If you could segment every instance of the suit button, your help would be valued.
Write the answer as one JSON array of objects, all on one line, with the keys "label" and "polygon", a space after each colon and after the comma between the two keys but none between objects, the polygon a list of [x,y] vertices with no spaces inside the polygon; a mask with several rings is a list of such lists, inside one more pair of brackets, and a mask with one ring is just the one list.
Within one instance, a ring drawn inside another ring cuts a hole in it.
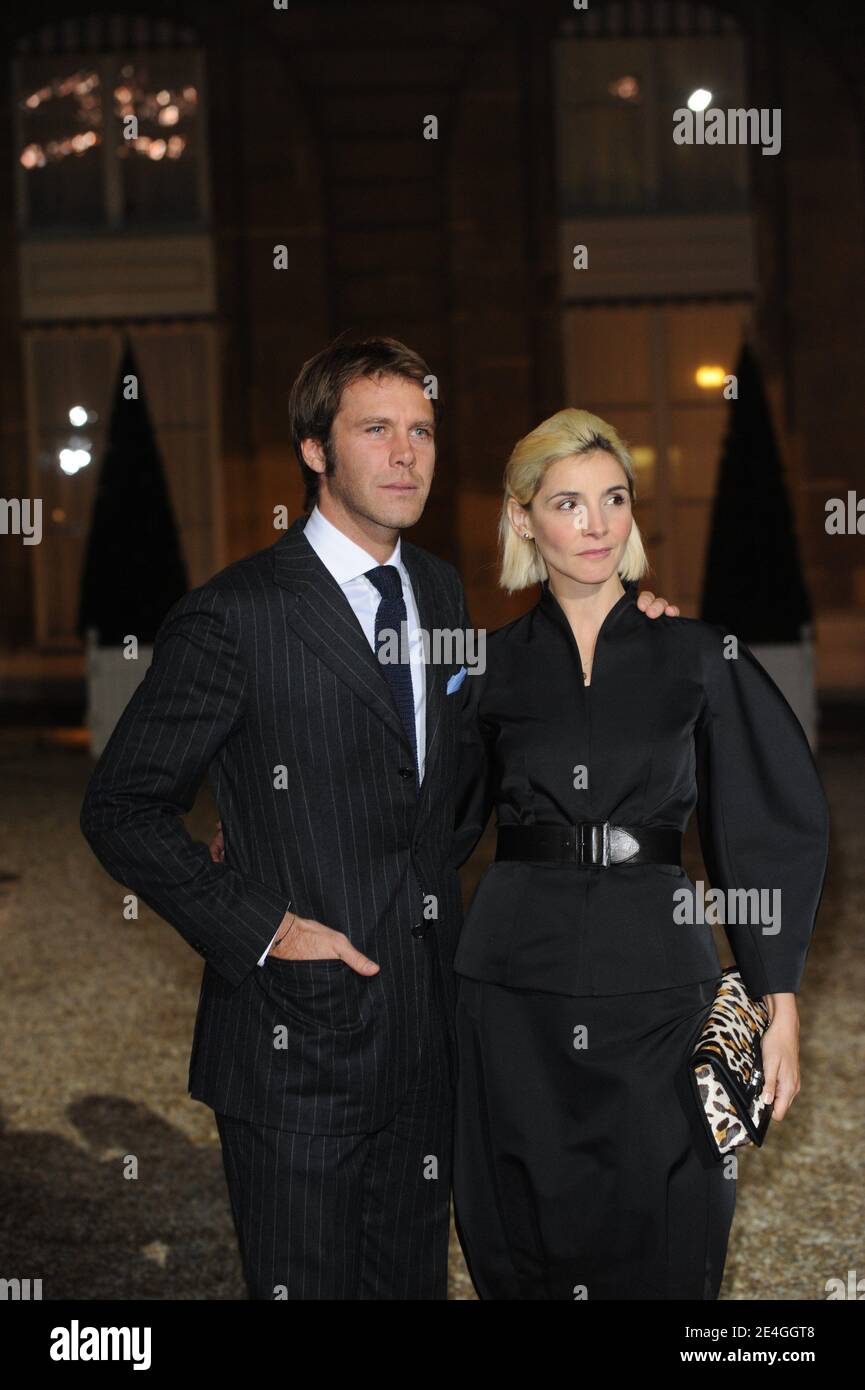
[{"label": "suit button", "polygon": [[425,925],[418,923],[411,928],[411,935],[417,939],[421,939],[424,937],[426,929]]},{"label": "suit button", "polygon": [[404,779],[412,778],[414,774],[412,769],[408,767],[400,767],[398,770],[400,776]]}]

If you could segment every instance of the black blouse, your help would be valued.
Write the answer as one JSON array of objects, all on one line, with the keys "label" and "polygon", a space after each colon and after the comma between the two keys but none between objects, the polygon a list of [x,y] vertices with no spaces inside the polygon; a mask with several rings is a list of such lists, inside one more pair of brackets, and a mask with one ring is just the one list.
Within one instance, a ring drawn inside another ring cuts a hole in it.
[{"label": "black blouse", "polygon": [[762,916],[725,895],[727,936],[746,987],[753,996],[798,990],[823,889],[828,853],[828,808],[803,728],[782,694],[744,643],[730,656],[732,639],[710,624],[683,617],[648,619],[636,605],[637,584],[631,582],[600,626],[589,686],[584,685],[578,647],[564,611],[545,581],[537,606],[487,637],[485,672],[464,679],[454,860],[457,867],[471,854],[495,806],[498,826],[587,821],[684,829],[696,805],[703,856],[710,879],[698,892],[681,867],[659,864],[596,866],[502,861],[487,867],[468,911],[454,963],[458,973],[499,984],[571,994],[603,995],[664,988],[715,977],[721,966],[701,896],[713,889],[764,889]]}]

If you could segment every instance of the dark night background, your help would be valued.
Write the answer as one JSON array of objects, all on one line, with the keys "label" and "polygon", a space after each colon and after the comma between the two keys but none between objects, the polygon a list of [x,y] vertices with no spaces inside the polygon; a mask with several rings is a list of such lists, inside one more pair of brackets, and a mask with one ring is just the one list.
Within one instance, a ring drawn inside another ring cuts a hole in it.
[{"label": "dark night background", "polygon": [[[211,1114],[189,1103],[184,1082],[201,962],[155,914],[125,922],[120,888],[101,871],[76,829],[90,761],[81,619],[101,597],[109,641],[132,629],[147,643],[171,594],[276,539],[275,508],[290,522],[302,511],[303,484],[288,441],[287,394],[300,364],[344,328],[395,335],[421,352],[438,378],[444,410],[435,483],[415,540],[460,566],[475,626],[495,628],[536,600],[497,590],[495,540],[503,465],[516,439],[565,404],[607,417],[633,447],[638,516],[653,568],[645,583],[692,615],[730,621],[746,641],[793,644],[811,622],[821,764],[834,819],[833,859],[802,1005],[805,1096],[743,1180],[722,1298],[824,1298],[826,1280],[862,1266],[861,1162],[849,1129],[861,1107],[862,774],[865,749],[865,535],[827,535],[826,501],[865,491],[862,325],[865,321],[865,9],[859,2],[690,4],[687,0],[598,0],[581,12],[568,0],[474,0],[470,3],[188,0],[104,8],[45,2],[4,8],[0,70],[0,497],[43,499],[41,544],[0,534],[0,922],[9,1084],[0,1094],[0,1273],[45,1274],[47,1297],[238,1298],[241,1281]],[[672,114],[702,87],[715,107],[781,109],[781,147],[675,145]],[[139,371],[147,411],[112,418],[127,343]],[[144,1159],[149,1183],[122,1184],[115,1161],[130,1150]],[[212,807],[201,800],[190,822],[199,839],[213,833]],[[455,1246],[451,1297],[473,1297]],[[723,377],[740,371],[740,400],[724,399]],[[469,889],[490,849],[488,836],[465,880]],[[127,114],[139,118],[135,144],[120,134]],[[574,245],[587,246],[588,268],[573,269]]]}]

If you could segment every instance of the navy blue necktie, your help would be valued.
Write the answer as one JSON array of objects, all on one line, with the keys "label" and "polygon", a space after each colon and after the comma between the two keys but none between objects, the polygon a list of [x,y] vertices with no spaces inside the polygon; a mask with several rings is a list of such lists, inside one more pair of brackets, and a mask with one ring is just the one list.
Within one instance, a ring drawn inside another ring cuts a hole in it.
[{"label": "navy blue necktie", "polygon": [[[414,755],[416,776],[419,776],[417,753],[414,694],[408,656],[403,660],[403,623],[407,623],[407,609],[402,594],[402,584],[399,570],[392,564],[365,571],[365,577],[372,582],[382,595],[375,616],[375,651],[378,656],[385,630],[396,634],[397,660],[380,661],[380,668],[390,688],[395,705],[410,741]],[[395,641],[391,635],[389,641],[392,655]]]}]

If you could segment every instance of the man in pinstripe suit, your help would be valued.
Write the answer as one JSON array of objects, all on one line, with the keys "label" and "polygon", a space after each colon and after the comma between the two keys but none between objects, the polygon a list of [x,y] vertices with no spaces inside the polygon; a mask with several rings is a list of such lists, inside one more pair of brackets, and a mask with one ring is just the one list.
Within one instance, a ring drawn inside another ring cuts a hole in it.
[{"label": "man in pinstripe suit", "polygon": [[[274,544],[231,565],[175,604],[159,629],[150,666],[94,770],[82,807],[81,829],[103,866],[175,927],[205,961],[189,1071],[189,1092],[215,1110],[246,1282],[254,1299],[433,1299],[446,1297],[455,1001],[452,962],[462,914],[458,878],[450,862],[461,662],[425,662],[418,649],[422,632],[468,630],[465,596],[456,569],[399,536],[420,517],[433,477],[439,406],[423,389],[432,374],[419,356],[393,339],[338,340],[305,364],[291,392],[292,438],[314,507]],[[208,773],[222,822],[222,855],[192,840],[182,823]],[[376,659],[377,620],[383,604],[406,617],[410,651],[393,673]]]}]

